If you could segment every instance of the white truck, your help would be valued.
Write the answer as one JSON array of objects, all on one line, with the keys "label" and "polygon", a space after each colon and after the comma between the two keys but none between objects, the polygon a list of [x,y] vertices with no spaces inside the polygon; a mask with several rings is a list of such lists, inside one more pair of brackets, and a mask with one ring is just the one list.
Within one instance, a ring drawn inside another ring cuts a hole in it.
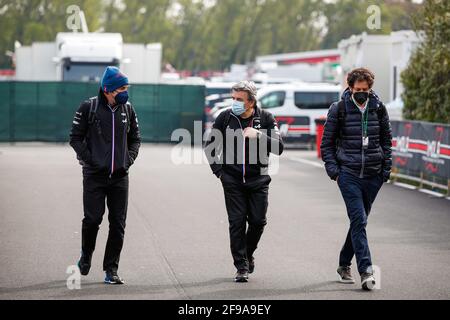
[{"label": "white truck", "polygon": [[156,83],[160,82],[162,52],[162,45],[158,43],[154,44],[124,44],[121,33],[104,33],[74,32],[72,33],[58,33],[55,42],[37,42],[29,46],[21,47],[16,50],[16,75],[15,80],[20,81],[71,81],[98,82],[106,66],[117,66],[127,75],[132,83]]}]

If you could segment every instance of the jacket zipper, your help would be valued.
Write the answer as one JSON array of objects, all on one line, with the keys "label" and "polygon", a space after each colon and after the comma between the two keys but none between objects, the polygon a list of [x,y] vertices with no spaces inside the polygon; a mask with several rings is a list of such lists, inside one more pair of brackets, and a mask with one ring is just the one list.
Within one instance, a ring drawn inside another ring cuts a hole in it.
[{"label": "jacket zipper", "polygon": [[[361,127],[362,137],[361,141],[362,143],[361,149],[362,148],[361,152],[362,158],[362,162],[360,174],[360,178],[363,178],[364,176],[365,159],[364,146],[364,114],[365,112],[369,112],[369,110],[364,108],[364,112],[361,112]],[[369,108],[368,103],[367,103],[365,108]]]},{"label": "jacket zipper", "polygon": [[[243,183],[246,183],[245,176],[245,147],[246,143],[245,142],[245,137],[243,140]],[[243,134],[243,128],[241,123],[238,117],[231,113],[231,115],[232,115],[237,119],[239,124],[242,131],[242,136]]]},{"label": "jacket zipper", "polygon": [[[246,171],[245,167],[246,151],[246,140],[244,136],[243,139],[243,182],[245,185],[246,181]],[[231,113],[238,121],[239,124],[242,131],[242,135],[244,135],[244,130],[241,123],[240,119],[237,116],[232,113]],[[252,119],[249,127],[253,127],[253,119]]]},{"label": "jacket zipper", "polygon": [[364,171],[365,161],[364,152],[364,148],[362,145],[362,164],[360,174],[360,178],[363,178],[364,176]]}]

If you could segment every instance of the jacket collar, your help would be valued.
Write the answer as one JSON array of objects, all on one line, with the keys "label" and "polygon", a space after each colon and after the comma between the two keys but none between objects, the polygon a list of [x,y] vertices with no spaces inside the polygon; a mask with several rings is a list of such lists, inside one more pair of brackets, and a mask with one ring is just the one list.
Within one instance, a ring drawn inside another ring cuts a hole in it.
[{"label": "jacket collar", "polygon": [[[103,105],[105,107],[109,110],[110,110],[108,103],[108,101],[106,97],[103,92],[102,88],[99,89],[98,97],[99,105]],[[117,106],[111,107],[115,112],[119,106],[120,105],[115,105]]]},{"label": "jacket collar", "polygon": [[255,105],[255,109],[254,118],[259,118],[261,117],[262,109],[257,105]]}]

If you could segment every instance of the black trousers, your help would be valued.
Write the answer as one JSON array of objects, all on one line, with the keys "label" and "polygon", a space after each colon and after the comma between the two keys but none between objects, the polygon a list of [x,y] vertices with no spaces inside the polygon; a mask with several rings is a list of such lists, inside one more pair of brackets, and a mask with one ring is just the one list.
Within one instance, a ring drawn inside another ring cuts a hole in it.
[{"label": "black trousers", "polygon": [[117,271],[121,252],[123,246],[128,202],[128,197],[129,181],[128,176],[117,178],[111,178],[99,176],[85,176],[83,180],[83,195],[84,217],[82,224],[82,248],[83,254],[92,255],[95,249],[97,234],[105,212],[105,198],[108,209],[109,233],[104,256],[103,267],[104,271]]},{"label": "black trousers", "polygon": [[261,176],[254,178],[248,179],[245,185],[241,179],[237,179],[223,172],[221,180],[224,190],[225,200],[229,223],[230,245],[235,267],[239,270],[248,270],[249,266],[248,259],[252,257],[257,247],[259,241],[263,233],[264,228],[267,223],[266,216],[268,205],[268,192],[271,179],[269,176]]}]

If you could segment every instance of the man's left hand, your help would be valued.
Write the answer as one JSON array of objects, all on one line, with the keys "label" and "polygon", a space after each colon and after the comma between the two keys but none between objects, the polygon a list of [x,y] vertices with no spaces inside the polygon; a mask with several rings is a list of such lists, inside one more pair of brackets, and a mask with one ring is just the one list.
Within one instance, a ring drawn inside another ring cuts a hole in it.
[{"label": "man's left hand", "polygon": [[246,138],[253,139],[258,138],[261,133],[261,132],[253,128],[249,127],[244,129],[244,134],[243,132],[244,138]]}]

